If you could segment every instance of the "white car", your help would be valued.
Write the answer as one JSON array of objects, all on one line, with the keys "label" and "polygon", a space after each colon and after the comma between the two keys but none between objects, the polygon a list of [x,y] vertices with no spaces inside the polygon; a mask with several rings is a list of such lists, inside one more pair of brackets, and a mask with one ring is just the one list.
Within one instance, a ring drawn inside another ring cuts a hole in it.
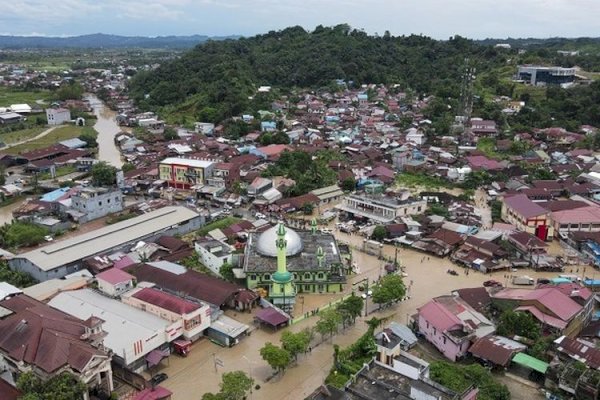
[{"label": "white car", "polygon": [[372,295],[372,291],[370,290],[368,291],[366,292],[368,293],[364,293],[360,296],[364,299],[367,299],[367,297],[371,297]]},{"label": "white car", "polygon": [[44,238],[45,241],[49,242],[53,241],[53,237],[49,235],[46,235]]}]

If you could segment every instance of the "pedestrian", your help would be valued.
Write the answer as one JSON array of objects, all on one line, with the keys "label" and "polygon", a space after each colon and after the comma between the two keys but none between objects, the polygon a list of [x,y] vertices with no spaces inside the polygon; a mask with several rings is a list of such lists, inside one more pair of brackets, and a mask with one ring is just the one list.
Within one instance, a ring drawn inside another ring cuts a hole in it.
[{"label": "pedestrian", "polygon": [[311,354],[312,350],[312,348],[310,345],[309,347],[309,351]]}]

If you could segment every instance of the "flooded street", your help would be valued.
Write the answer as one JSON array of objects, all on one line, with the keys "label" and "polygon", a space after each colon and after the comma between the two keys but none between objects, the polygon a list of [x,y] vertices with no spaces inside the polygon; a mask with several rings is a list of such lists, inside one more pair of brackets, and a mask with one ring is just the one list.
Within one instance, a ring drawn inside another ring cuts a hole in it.
[{"label": "flooded street", "polygon": [[[259,350],[267,341],[278,344],[281,332],[258,328],[233,348],[222,348],[205,339],[195,344],[191,353],[186,359],[173,355],[163,369],[170,377],[162,385],[174,392],[174,399],[189,400],[196,399],[204,393],[217,391],[221,373],[229,371],[242,370],[248,374],[262,387],[251,395],[252,399],[273,399],[294,400],[304,398],[324,382],[333,361],[333,345],[348,346],[366,331],[365,317],[361,317],[355,325],[317,345],[313,343],[312,352],[300,356],[298,364],[289,368],[282,377],[278,376],[271,380],[272,370],[260,357]],[[517,272],[502,271],[486,275],[471,270],[467,276],[464,269],[448,260],[426,255],[410,249],[399,248],[398,258],[408,276],[404,278],[410,298],[380,312],[369,300],[368,308],[371,313],[368,318],[389,316],[394,320],[404,324],[418,308],[433,297],[448,294],[454,289],[481,286],[484,281],[494,279],[511,287],[509,275],[528,275],[532,277],[554,277],[557,273],[538,273],[527,269]],[[359,270],[358,274],[351,277],[345,289],[347,293],[352,292],[352,284],[368,278],[370,283],[376,281],[384,272],[384,261],[355,249],[363,244],[363,237],[334,231],[339,241],[350,244],[353,249],[353,258]],[[333,295],[306,295],[302,310],[297,310],[296,314],[309,311],[316,306],[327,304]],[[311,317],[291,326],[289,330],[296,331],[315,325],[318,317]],[[228,312],[229,316],[252,325],[252,314]],[[396,248],[386,244],[383,248],[384,255],[393,259]],[[224,366],[215,371],[213,354],[223,362]],[[450,267],[460,273],[457,277],[446,273]],[[316,342],[322,341],[317,334]]]},{"label": "flooded street", "polygon": [[118,168],[122,167],[123,163],[120,152],[114,141],[115,136],[121,131],[115,120],[116,113],[105,106],[103,102],[94,95],[88,94],[86,97],[94,111],[98,119],[93,128],[98,132],[97,143],[98,141],[98,156],[99,160],[104,161]]},{"label": "flooded street", "polygon": [[25,202],[26,198],[27,197],[24,197],[20,199],[11,204],[6,206],[0,207],[0,226],[11,222],[13,218],[12,212],[19,207]]}]

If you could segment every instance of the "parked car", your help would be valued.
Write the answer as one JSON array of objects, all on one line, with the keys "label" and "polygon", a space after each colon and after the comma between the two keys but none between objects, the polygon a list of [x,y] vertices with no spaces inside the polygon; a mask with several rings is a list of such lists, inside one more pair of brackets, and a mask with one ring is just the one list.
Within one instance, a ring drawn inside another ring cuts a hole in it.
[{"label": "parked car", "polygon": [[368,298],[366,297],[370,297],[372,296],[372,292],[373,291],[369,290],[367,292],[362,294],[361,297],[364,299]]},{"label": "parked car", "polygon": [[502,286],[503,285],[499,282],[495,280],[488,280],[483,283],[484,288],[485,287],[500,286]]},{"label": "parked car", "polygon": [[168,375],[165,373],[159,373],[155,375],[150,379],[150,384],[153,386],[155,386],[168,379]]}]

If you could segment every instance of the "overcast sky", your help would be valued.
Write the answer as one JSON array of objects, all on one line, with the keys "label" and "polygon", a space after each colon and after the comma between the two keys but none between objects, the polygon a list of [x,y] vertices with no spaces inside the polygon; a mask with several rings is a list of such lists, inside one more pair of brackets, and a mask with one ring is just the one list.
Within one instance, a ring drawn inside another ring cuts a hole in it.
[{"label": "overcast sky", "polygon": [[327,26],[345,23],[368,32],[382,34],[387,30],[396,35],[415,33],[445,39],[455,34],[472,38],[600,36],[600,0],[57,0],[0,0],[0,34],[27,35],[67,36],[100,32],[113,34],[149,36],[202,34],[211,36],[220,35],[252,35],[299,24],[310,30],[320,24]]}]

